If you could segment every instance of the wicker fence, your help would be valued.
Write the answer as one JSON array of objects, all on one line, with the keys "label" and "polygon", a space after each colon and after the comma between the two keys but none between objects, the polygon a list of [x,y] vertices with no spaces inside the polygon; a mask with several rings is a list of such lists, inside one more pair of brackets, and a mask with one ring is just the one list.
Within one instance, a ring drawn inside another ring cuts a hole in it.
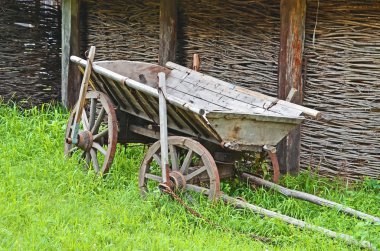
[{"label": "wicker fence", "polygon": [[52,100],[57,100],[59,96],[60,80],[60,66],[61,62],[60,57],[60,12],[57,6],[46,5],[42,2],[30,0],[0,0],[0,96],[6,100],[13,98],[26,106],[43,103]]},{"label": "wicker fence", "polygon": [[81,9],[81,42],[82,54],[91,45],[96,45],[96,60],[124,59],[158,63],[159,22],[159,1],[128,1],[122,0],[104,1],[88,0],[83,2]]},{"label": "wicker fence", "polygon": [[344,0],[322,1],[318,5],[318,1],[308,1],[306,28],[305,63],[305,97],[304,104],[325,112],[333,119],[330,124],[308,121],[302,131],[302,163],[306,166],[319,167],[319,171],[330,176],[348,176],[353,179],[365,175],[380,178],[380,2],[376,0],[348,1]]},{"label": "wicker fence", "polygon": [[[379,4],[375,1],[345,1],[341,0],[325,1],[309,0],[308,4],[306,26],[305,63],[304,73],[305,95],[304,105],[324,111],[333,119],[329,124],[308,120],[302,130],[302,152],[301,157],[302,167],[317,169],[320,173],[330,176],[341,176],[356,179],[364,175],[379,178],[380,170],[380,107],[380,26]],[[179,26],[178,63],[191,67],[191,55],[198,52],[201,56],[203,72],[245,87],[274,96],[277,92],[277,69],[279,45],[279,1],[273,0],[242,1],[237,0],[221,1],[211,1],[201,0],[195,1],[185,0],[180,3]],[[87,23],[83,30],[87,35],[83,41],[83,45],[94,44],[98,46],[97,59],[125,59],[157,62],[159,23],[159,10],[158,1],[119,1],[110,3],[98,1],[86,1],[85,15]]]},{"label": "wicker fence", "polygon": [[[380,9],[378,0],[347,1],[343,0],[325,1],[307,0],[306,34],[304,70],[305,100],[304,105],[326,112],[332,119],[330,123],[307,121],[302,128],[302,147],[301,160],[303,168],[312,168],[327,176],[338,176],[356,179],[365,175],[379,179],[380,169]],[[277,94],[277,69],[279,45],[279,29],[280,25],[278,0],[259,0],[253,1],[235,0],[221,1],[199,0],[195,1],[183,0],[180,5],[177,63],[191,67],[191,54],[198,53],[202,56],[201,71],[242,86],[273,96]],[[159,21],[159,1],[120,0],[106,1],[84,0],[81,10],[82,54],[89,45],[97,45],[96,60],[125,59],[157,63],[158,59]],[[46,39],[59,38],[59,30],[57,18],[33,20],[33,5],[24,5],[29,8],[26,15],[22,17],[8,11],[1,15],[0,33],[2,37],[0,41],[0,80],[3,86],[0,91],[8,95],[26,83],[33,83],[33,88],[37,88],[36,97],[47,95],[54,98],[59,94],[59,54],[59,47],[54,43],[46,43]],[[38,24],[40,28],[37,34],[34,29],[14,25],[15,22]],[[35,36],[52,32],[35,43]],[[16,39],[21,36],[26,41],[33,40],[34,46]],[[9,1],[5,8],[15,11],[16,7]],[[30,45],[39,50],[39,55],[35,54],[36,50],[30,50]],[[45,29],[47,21],[51,26]]]}]

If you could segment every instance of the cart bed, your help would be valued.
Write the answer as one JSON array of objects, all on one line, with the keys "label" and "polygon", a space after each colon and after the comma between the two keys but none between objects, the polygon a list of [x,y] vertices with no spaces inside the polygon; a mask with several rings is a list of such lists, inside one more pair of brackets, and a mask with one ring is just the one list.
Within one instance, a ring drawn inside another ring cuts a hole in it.
[{"label": "cart bed", "polygon": [[[309,110],[316,113],[316,111],[246,89],[189,69],[168,61],[165,67],[146,63],[120,60],[118,61],[104,61],[94,62],[91,78],[92,87],[109,95],[119,109],[139,118],[149,121],[154,124],[159,124],[158,107],[158,80],[157,76],[158,72],[165,72],[167,77],[166,84],[167,88],[168,114],[168,126],[170,130],[224,145],[234,150],[253,150],[264,145],[275,145],[297,125],[303,121],[302,113]],[[82,67],[86,66],[86,61],[74,56],[70,59]],[[142,129],[133,128],[141,131]]]}]

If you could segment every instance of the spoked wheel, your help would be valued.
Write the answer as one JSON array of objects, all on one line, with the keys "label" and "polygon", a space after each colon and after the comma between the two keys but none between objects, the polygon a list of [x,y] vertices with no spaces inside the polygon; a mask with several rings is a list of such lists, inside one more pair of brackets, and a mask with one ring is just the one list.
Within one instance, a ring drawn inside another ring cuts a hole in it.
[{"label": "spoked wheel", "polygon": [[77,156],[81,159],[84,159],[86,164],[86,168],[93,168],[96,173],[103,174],[107,173],[112,163],[116,149],[118,128],[117,130],[117,119],[113,105],[110,99],[103,93],[96,91],[91,91],[86,94],[86,100],[81,119],[78,137],[78,143],[75,145],[70,143],[70,140],[66,140],[71,137],[76,111],[75,107],[71,114],[67,124],[65,138],[65,156]]},{"label": "spoked wheel", "polygon": [[[169,175],[174,189],[181,190],[190,190],[198,192],[202,192],[206,191],[209,199],[213,201],[218,199],[220,195],[220,181],[217,167],[213,158],[207,149],[198,142],[189,138],[177,136],[168,137],[170,166]],[[143,196],[148,192],[157,187],[162,180],[160,145],[160,141],[157,141],[149,148],[141,164],[139,175],[139,187]]]}]

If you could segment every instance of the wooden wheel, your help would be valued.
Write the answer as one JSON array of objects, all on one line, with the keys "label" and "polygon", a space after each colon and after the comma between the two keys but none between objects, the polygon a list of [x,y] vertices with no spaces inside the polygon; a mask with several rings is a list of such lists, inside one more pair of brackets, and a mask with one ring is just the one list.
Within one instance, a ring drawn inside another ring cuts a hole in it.
[{"label": "wooden wheel", "polygon": [[[70,156],[77,155],[80,159],[84,159],[86,163],[86,168],[93,168],[96,173],[104,174],[108,172],[113,160],[116,148],[118,131],[116,114],[111,100],[103,93],[96,91],[91,91],[86,94],[86,103],[83,110],[78,137],[78,143],[75,145],[71,144],[67,139],[65,143],[65,155]],[[72,128],[76,112],[75,107],[69,118],[66,130],[65,139],[71,138]]]},{"label": "wooden wheel", "polygon": [[[189,138],[177,136],[168,137],[170,165],[170,179],[175,189],[180,190],[190,190],[198,192],[207,192],[209,200],[217,200],[220,195],[220,181],[217,167],[213,158],[207,149],[198,142]],[[141,164],[139,175],[139,187],[143,196],[152,189],[158,186],[159,183],[162,182],[162,178],[160,154],[160,143],[158,140],[149,148]]]}]

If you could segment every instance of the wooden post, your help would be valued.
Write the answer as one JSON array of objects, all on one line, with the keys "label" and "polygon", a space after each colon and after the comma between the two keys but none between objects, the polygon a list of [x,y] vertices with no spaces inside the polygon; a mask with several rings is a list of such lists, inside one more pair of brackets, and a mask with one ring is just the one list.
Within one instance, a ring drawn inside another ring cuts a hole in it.
[{"label": "wooden post", "polygon": [[159,95],[159,108],[160,130],[160,135],[161,157],[161,163],[163,183],[168,184],[169,178],[169,168],[168,145],[168,138],[167,117],[166,94],[166,76],[164,72],[160,72],[159,74],[158,72],[159,83],[159,87],[158,91]]},{"label": "wooden post", "polygon": [[[303,98],[302,67],[302,61],[304,44],[305,28],[306,4],[306,0],[281,0],[280,9],[281,28],[280,35],[279,71],[278,94],[278,98],[285,100],[288,96],[293,87],[296,91],[292,99],[295,104],[302,104]],[[294,129],[290,134],[280,142],[277,147],[280,166],[282,172],[287,172],[294,174],[299,171],[300,153],[300,126]]]},{"label": "wooden post", "polygon": [[167,61],[175,62],[176,49],[177,31],[177,7],[176,0],[160,0],[160,30],[159,53],[159,64],[164,66]]},{"label": "wooden post", "polygon": [[80,73],[76,66],[70,62],[70,56],[75,55],[79,56],[80,50],[79,39],[79,10],[80,0],[62,0],[62,62],[61,69],[62,73],[61,78],[61,93],[62,101],[63,105],[69,108],[73,107],[78,99],[79,92],[80,86]]}]

